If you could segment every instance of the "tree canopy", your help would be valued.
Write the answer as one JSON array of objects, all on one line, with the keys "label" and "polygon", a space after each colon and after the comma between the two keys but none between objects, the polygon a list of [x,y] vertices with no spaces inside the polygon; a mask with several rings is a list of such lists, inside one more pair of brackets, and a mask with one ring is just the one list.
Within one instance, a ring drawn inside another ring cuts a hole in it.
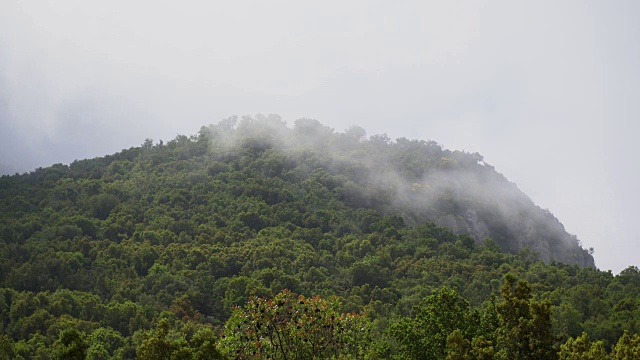
[{"label": "tree canopy", "polygon": [[446,150],[434,142],[371,136],[356,126],[340,134],[314,120],[300,119],[290,129],[278,116],[229,118],[198,133],[156,143],[152,140],[112,155],[41,168],[27,174],[0,177],[0,358],[31,359],[75,358],[99,359],[260,357],[305,358],[319,353],[348,358],[529,359],[594,357],[633,358],[640,329],[640,272],[634,265],[617,275],[594,268],[593,259],[550,213],[540,209],[477,154]]}]

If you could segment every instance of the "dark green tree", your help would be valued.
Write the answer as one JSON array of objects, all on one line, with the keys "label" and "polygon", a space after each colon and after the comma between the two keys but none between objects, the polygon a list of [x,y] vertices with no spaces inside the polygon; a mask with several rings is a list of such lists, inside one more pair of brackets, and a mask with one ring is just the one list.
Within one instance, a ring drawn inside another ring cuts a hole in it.
[{"label": "dark green tree", "polygon": [[519,360],[552,360],[557,359],[557,351],[553,348],[557,338],[552,334],[551,320],[551,304],[545,301],[541,302],[532,301],[531,289],[528,283],[524,281],[516,282],[516,278],[511,274],[506,274],[501,290],[502,300],[496,307],[500,320],[500,326],[497,331],[497,356],[502,359]]},{"label": "dark green tree", "polygon": [[478,315],[470,311],[469,303],[459,295],[456,289],[443,288],[424,298],[414,309],[415,314],[413,318],[406,317],[399,322],[391,326],[390,331],[391,336],[398,342],[399,351],[402,357],[410,359],[442,359],[446,358],[447,339],[453,332],[458,330],[451,340],[452,344],[457,344],[456,348],[458,353],[465,353],[468,343],[477,330],[479,323]]},{"label": "dark green tree", "polygon": [[0,334],[0,360],[12,360],[16,356],[13,342],[9,337],[4,334]]},{"label": "dark green tree", "polygon": [[85,334],[78,331],[78,330],[71,328],[73,329],[62,330],[58,339],[53,345],[53,354],[55,359],[66,360],[84,360],[86,357],[89,344],[87,343]]},{"label": "dark green tree", "polygon": [[174,339],[169,339],[170,327],[169,322],[165,319],[161,319],[154,331],[147,332],[144,340],[137,350],[137,358],[141,360],[168,360],[172,359],[172,355],[180,349],[183,345],[182,343]]}]

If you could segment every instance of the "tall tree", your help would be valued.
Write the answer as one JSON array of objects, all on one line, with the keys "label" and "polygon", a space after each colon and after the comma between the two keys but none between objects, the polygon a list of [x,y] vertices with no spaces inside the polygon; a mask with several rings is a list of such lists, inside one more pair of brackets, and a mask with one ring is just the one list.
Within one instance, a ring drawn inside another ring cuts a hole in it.
[{"label": "tall tree", "polygon": [[498,358],[513,360],[557,360],[557,353],[553,346],[557,338],[552,334],[551,314],[551,305],[548,301],[536,302],[532,300],[531,289],[528,283],[524,281],[516,282],[516,278],[511,274],[506,274],[501,289],[502,300],[496,307],[500,320],[500,326],[497,331]]},{"label": "tall tree", "polygon": [[458,344],[451,349],[456,348],[458,352],[465,352],[459,348],[464,348],[464,343],[469,341],[478,329],[479,317],[470,311],[469,303],[459,295],[456,289],[443,288],[426,297],[414,308],[415,317],[411,318],[407,317],[390,327],[390,334],[399,343],[399,350],[403,357],[413,359],[442,359],[446,358],[447,339],[455,330],[456,332],[450,343]]},{"label": "tall tree", "polygon": [[251,297],[244,307],[235,307],[232,315],[225,325],[225,337],[222,342],[228,354],[237,359],[329,359],[342,356],[363,357],[368,344],[367,340],[370,324],[366,314],[340,314],[337,310],[339,305],[336,299],[325,300],[318,297],[306,298],[302,295],[297,296],[286,289],[271,299]]}]

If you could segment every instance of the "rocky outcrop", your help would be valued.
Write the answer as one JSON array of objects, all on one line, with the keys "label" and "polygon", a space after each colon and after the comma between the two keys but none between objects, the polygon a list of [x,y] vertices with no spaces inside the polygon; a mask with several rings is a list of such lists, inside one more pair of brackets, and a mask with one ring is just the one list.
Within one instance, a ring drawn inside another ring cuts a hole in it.
[{"label": "rocky outcrop", "polygon": [[[475,167],[440,173],[436,176],[428,176],[426,180],[430,185],[430,193],[425,195],[425,201],[419,204],[429,203],[428,210],[423,212],[425,219],[449,228],[456,233],[470,235],[480,244],[487,238],[491,238],[505,251],[515,253],[526,247],[545,262],[556,261],[577,264],[584,267],[595,267],[595,262],[588,250],[582,248],[576,237],[568,233],[560,221],[548,211],[539,207],[513,184],[509,182],[492,168],[486,167]],[[415,210],[420,207],[414,205]]]},{"label": "rocky outcrop", "polygon": [[433,219],[436,224],[447,227],[459,234],[467,234],[473,237],[478,243],[482,243],[485,238],[493,238],[504,251],[515,252],[526,247],[545,262],[556,261],[576,264],[583,267],[595,267],[594,259],[588,251],[580,246],[576,237],[567,233],[562,224],[551,214],[534,206],[530,209],[518,209],[519,213],[524,213],[517,222],[508,214],[502,214],[499,219],[494,217],[488,219],[486,215],[478,215],[484,211],[470,208],[463,212],[462,216],[457,216],[450,214]]}]

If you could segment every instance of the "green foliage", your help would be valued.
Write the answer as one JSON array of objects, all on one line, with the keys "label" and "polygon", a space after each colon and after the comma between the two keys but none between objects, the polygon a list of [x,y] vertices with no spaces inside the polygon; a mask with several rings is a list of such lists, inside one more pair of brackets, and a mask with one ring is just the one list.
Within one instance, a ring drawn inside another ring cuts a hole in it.
[{"label": "green foliage", "polygon": [[613,349],[611,353],[611,359],[618,360],[625,360],[640,359],[640,335],[636,334],[635,333],[632,337],[626,330],[623,335],[619,340]]},{"label": "green foliage", "polygon": [[88,345],[85,334],[79,332],[75,329],[68,329],[61,332],[58,340],[53,345],[53,351],[54,359],[67,360],[85,360],[87,353]]},{"label": "green foliage", "polygon": [[339,304],[336,298],[324,300],[319,297],[306,298],[301,295],[297,296],[286,289],[271,299],[251,297],[244,307],[236,307],[225,326],[223,345],[228,355],[238,359],[328,359],[346,356],[362,358],[369,339],[370,322],[365,314],[341,314],[337,311]]},{"label": "green foliage", "polygon": [[3,334],[0,334],[0,360],[10,360],[14,358],[16,356],[13,342],[10,338]]},{"label": "green foliage", "polygon": [[87,352],[87,359],[111,359],[112,355],[116,358],[120,357],[123,354],[126,343],[125,338],[118,332],[110,328],[98,328],[89,335],[87,341],[89,345]]},{"label": "green foliage", "polygon": [[216,346],[216,339],[211,329],[205,328],[201,328],[195,333],[191,339],[187,340],[182,332],[171,331],[171,327],[167,319],[161,319],[158,324],[156,330],[146,332],[143,340],[137,351],[137,359],[144,360],[210,360],[223,359],[222,355]]},{"label": "green foliage", "polygon": [[[479,322],[477,314],[470,311],[469,303],[458,294],[457,290],[453,289],[442,288],[441,290],[426,297],[414,308],[415,315],[412,319],[408,317],[391,326],[390,331],[391,335],[399,343],[399,353],[403,358],[418,359],[442,359],[446,357],[448,341],[452,350],[463,352],[461,348],[465,347],[464,343],[474,335]],[[455,342],[459,346],[452,346]]]},{"label": "green foliage", "polygon": [[605,351],[604,343],[601,341],[591,342],[586,333],[584,333],[576,338],[569,338],[566,343],[561,345],[559,353],[559,360],[605,360],[609,359],[609,355]]},{"label": "green foliage", "polygon": [[512,359],[540,359],[556,359],[557,355],[554,346],[556,339],[551,328],[551,304],[547,302],[536,302],[531,300],[531,289],[528,283],[521,281],[516,282],[516,278],[512,274],[507,274],[501,289],[502,301],[495,306],[500,318],[500,326],[497,331],[497,358]]},{"label": "green foliage", "polygon": [[[16,359],[49,358],[54,354],[86,352],[87,359],[135,359],[137,351],[168,344],[174,357],[197,358],[214,353],[222,329],[250,299],[273,299],[286,288],[311,300],[320,295],[336,314],[367,313],[370,342],[357,344],[363,349],[344,351],[360,354],[366,345],[369,357],[392,358],[425,348],[434,357],[487,359],[508,354],[530,358],[533,345],[546,354],[584,332],[610,354],[627,330],[630,344],[640,329],[640,271],[633,265],[617,276],[591,267],[592,259],[577,246],[560,238],[558,221],[537,207],[476,154],[445,150],[435,142],[400,139],[393,141],[385,135],[364,136],[362,129],[354,128],[340,134],[314,120],[301,119],[290,130],[278,116],[231,118],[193,135],[127,149],[113,155],[37,169],[29,174],[0,177],[0,345]],[[511,248],[524,225],[531,227],[546,244],[526,243],[528,249]],[[502,277],[510,272],[529,284],[521,288],[514,282],[501,297]],[[471,222],[486,225],[485,240],[462,234]],[[536,251],[548,249],[557,259],[574,263],[552,262]],[[433,311],[450,311],[452,321],[433,315]],[[410,324],[418,322],[429,328],[430,335]],[[163,318],[170,325],[163,338],[163,328]],[[477,187],[484,195],[469,193]],[[519,201],[503,202],[504,196]],[[455,231],[432,222],[450,225]]]}]

